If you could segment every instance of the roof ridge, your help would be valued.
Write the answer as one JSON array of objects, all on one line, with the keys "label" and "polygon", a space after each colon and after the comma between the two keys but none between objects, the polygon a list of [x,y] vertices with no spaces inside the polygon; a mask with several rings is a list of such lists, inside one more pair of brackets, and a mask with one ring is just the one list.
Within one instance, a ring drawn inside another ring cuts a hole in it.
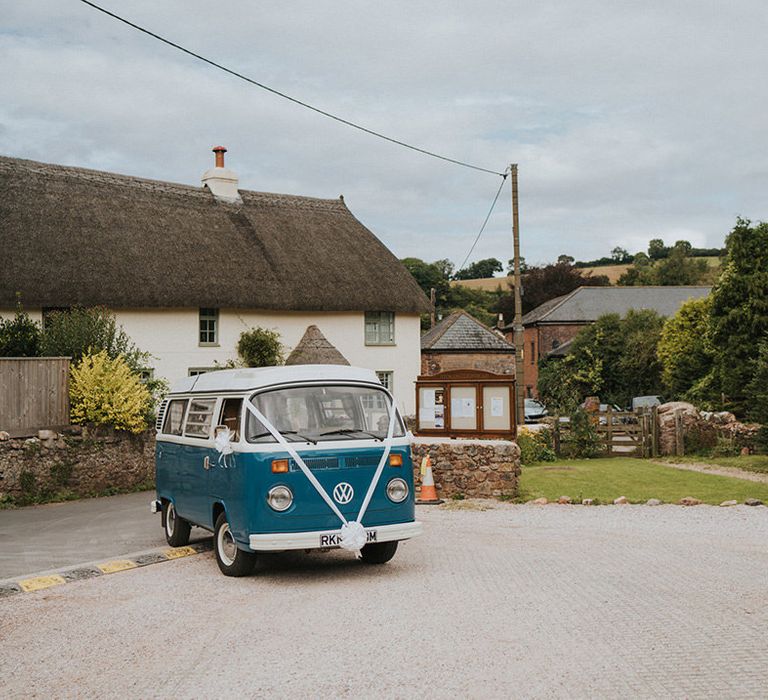
[{"label": "roof ridge", "polygon": [[[30,172],[42,174],[60,174],[64,176],[99,183],[136,187],[152,191],[209,199],[211,195],[205,187],[186,184],[76,166],[63,165],[0,155],[0,170],[10,170],[16,167],[21,167]],[[311,197],[304,195],[265,192],[238,188],[242,198],[258,205],[289,205],[301,208],[326,209],[344,212],[349,211],[342,199]]]},{"label": "roof ridge", "polygon": [[550,308],[541,316],[537,320],[542,320],[552,313],[582,289],[585,287],[577,287],[577,288],[559,298],[559,302],[555,304]]},{"label": "roof ridge", "polygon": [[429,338],[430,345],[436,343],[444,336],[448,329],[452,327],[461,315],[466,312],[462,310],[453,311],[447,318],[443,319],[432,329],[425,334],[425,336],[429,334],[430,331],[437,329],[440,331]]}]

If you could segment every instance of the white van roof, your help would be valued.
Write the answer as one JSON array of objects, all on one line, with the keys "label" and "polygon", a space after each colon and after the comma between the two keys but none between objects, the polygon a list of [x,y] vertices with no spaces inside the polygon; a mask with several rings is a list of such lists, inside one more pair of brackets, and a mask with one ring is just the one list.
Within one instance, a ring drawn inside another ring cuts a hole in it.
[{"label": "white van roof", "polygon": [[299,382],[330,381],[380,383],[375,372],[369,369],[338,365],[293,365],[259,368],[249,368],[212,371],[182,379],[174,383],[169,394],[188,393],[244,391],[254,390],[269,386]]}]

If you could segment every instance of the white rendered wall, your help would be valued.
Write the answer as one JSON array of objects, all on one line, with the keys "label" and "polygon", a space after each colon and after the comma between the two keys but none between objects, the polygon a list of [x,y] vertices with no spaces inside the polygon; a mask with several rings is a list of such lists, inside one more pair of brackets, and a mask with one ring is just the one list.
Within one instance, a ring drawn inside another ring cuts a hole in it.
[{"label": "white rendered wall", "polygon": [[199,315],[197,309],[153,310],[119,310],[115,312],[117,320],[138,347],[154,356],[155,376],[165,378],[172,382],[187,375],[190,367],[212,367],[216,361],[222,364],[237,357],[235,347],[241,333],[256,326],[278,331],[288,354],[300,340],[309,325],[316,324],[325,336],[353,365],[381,371],[392,371],[394,380],[393,393],[404,414],[415,414],[415,381],[420,369],[420,317],[415,314],[395,314],[395,346],[365,346],[364,341],[364,316],[363,312],[335,313],[263,312],[221,309],[219,313],[218,347],[199,346]]},{"label": "white rendered wall", "polygon": [[[420,371],[420,317],[415,314],[395,314],[395,346],[366,346],[364,342],[364,314],[360,312],[335,313],[265,312],[221,309],[219,315],[219,345],[214,347],[199,346],[199,311],[195,309],[121,309],[115,311],[116,319],[138,348],[151,354],[156,377],[168,379],[171,383],[188,375],[188,369],[194,367],[212,367],[216,361],[222,364],[237,357],[235,347],[242,331],[258,326],[278,331],[288,354],[300,340],[309,325],[316,324],[325,336],[353,365],[380,371],[392,371],[394,380],[393,392],[400,408],[406,414],[415,414],[415,380]],[[31,318],[40,323],[42,316],[40,309],[27,311]],[[14,317],[15,309],[0,309],[0,318]]]}]

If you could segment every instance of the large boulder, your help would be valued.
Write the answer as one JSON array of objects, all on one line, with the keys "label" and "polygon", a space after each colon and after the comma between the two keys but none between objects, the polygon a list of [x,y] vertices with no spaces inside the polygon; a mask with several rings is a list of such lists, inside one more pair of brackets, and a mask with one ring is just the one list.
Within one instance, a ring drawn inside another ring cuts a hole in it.
[{"label": "large boulder", "polygon": [[677,413],[681,414],[684,432],[693,428],[701,421],[698,410],[690,403],[679,401],[664,403],[658,407],[659,437],[659,447],[662,455],[676,455],[677,444],[675,422]]}]

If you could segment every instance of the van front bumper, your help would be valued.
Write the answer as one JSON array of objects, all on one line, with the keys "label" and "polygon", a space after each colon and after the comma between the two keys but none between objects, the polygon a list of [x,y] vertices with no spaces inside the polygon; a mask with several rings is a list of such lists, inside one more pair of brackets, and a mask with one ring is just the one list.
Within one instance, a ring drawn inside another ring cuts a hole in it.
[{"label": "van front bumper", "polygon": [[[252,534],[249,538],[249,547],[255,551],[279,551],[303,549],[325,548],[338,546],[338,541],[340,534],[340,529],[332,530],[289,533]],[[366,527],[369,543],[405,540],[422,534],[423,530],[422,523],[417,521],[405,523]]]}]

